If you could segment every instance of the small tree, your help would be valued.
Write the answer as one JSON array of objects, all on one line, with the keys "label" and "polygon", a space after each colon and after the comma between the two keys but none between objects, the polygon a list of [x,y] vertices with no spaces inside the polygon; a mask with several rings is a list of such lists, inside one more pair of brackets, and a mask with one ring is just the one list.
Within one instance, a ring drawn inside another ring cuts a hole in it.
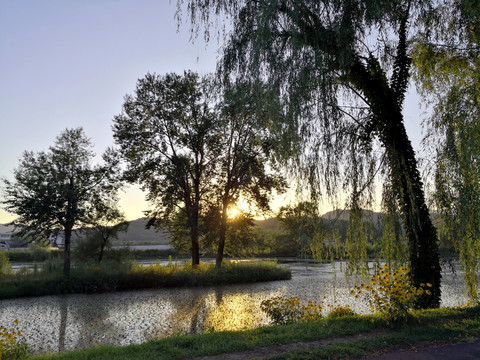
[{"label": "small tree", "polygon": [[129,224],[122,213],[112,204],[109,206],[104,206],[96,211],[95,221],[95,225],[86,229],[85,230],[86,235],[83,241],[83,255],[89,257],[94,257],[99,262],[101,262],[104,256],[105,250],[111,246],[111,240],[118,238],[119,232],[125,232],[128,230]]},{"label": "small tree", "polygon": [[281,207],[278,214],[278,218],[281,223],[281,225],[292,244],[292,250],[294,249],[296,253],[305,255],[309,250],[313,240],[317,237],[322,235],[325,231],[323,222],[314,203],[310,202],[301,202],[294,207],[289,206],[285,207]]},{"label": "small tree", "polygon": [[92,166],[91,162],[94,156],[90,140],[86,137],[82,128],[64,130],[56,139],[55,144],[46,152],[25,152],[21,158],[19,167],[14,170],[14,182],[3,178],[5,200],[2,202],[7,210],[19,217],[11,223],[19,230],[18,235],[26,237],[31,241],[46,239],[63,231],[64,236],[64,274],[67,278],[70,273],[70,260],[72,231],[77,227],[88,226],[95,223],[94,213],[96,209],[116,200],[116,193],[120,185],[119,181],[114,175],[118,172],[117,165],[109,151],[104,154],[105,165]]}]

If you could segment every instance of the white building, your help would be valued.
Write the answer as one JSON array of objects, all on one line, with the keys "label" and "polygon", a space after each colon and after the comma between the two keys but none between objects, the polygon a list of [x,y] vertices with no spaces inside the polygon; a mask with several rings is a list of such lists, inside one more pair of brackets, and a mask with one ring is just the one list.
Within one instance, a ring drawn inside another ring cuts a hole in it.
[{"label": "white building", "polygon": [[6,242],[11,240],[11,233],[0,233],[0,242]]}]

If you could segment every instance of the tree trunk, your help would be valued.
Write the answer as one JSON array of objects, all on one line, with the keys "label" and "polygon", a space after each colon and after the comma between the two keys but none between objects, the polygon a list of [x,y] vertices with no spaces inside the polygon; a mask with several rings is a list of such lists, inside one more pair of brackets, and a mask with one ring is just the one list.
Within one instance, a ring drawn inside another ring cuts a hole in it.
[{"label": "tree trunk", "polygon": [[64,262],[63,273],[66,278],[69,279],[70,274],[71,256],[71,243],[72,227],[68,226],[64,228]]},{"label": "tree trunk", "polygon": [[98,261],[99,263],[101,262],[103,258],[104,252],[105,247],[108,240],[108,237],[107,239],[103,239],[102,243],[100,247],[100,252]]},{"label": "tree trunk", "polygon": [[399,203],[408,242],[411,277],[413,284],[418,287],[422,284],[431,284],[430,295],[425,294],[418,301],[417,306],[421,308],[439,307],[441,292],[440,288],[441,270],[439,261],[437,237],[436,230],[431,220],[425,201],[423,186],[412,146],[405,129],[401,105],[403,94],[391,88],[383,72],[376,70],[374,66],[367,67],[358,59],[351,68],[349,79],[352,84],[365,95],[370,104],[370,108],[374,117],[368,125],[371,131],[376,131],[386,150],[392,185]]},{"label": "tree trunk", "polygon": [[200,264],[200,253],[198,237],[198,210],[192,214],[190,233],[191,241],[192,245],[191,252],[192,262],[192,266],[196,266]]},{"label": "tree trunk", "polygon": [[406,132],[401,113],[391,115],[388,121],[385,121],[384,131],[381,137],[386,148],[393,186],[396,189],[408,241],[411,278],[414,285],[418,287],[422,284],[431,284],[431,295],[426,294],[418,300],[417,306],[422,308],[439,307],[441,291],[440,289],[441,271],[438,252],[437,234],[430,217],[425,201],[422,181],[418,170],[413,148]]},{"label": "tree trunk", "polygon": [[198,227],[195,227],[191,229],[191,236],[192,248],[191,252],[192,260],[192,266],[196,266],[200,264],[200,255],[198,239]]},{"label": "tree trunk", "polygon": [[225,244],[226,239],[227,223],[228,219],[227,214],[227,208],[224,204],[222,215],[219,234],[219,240],[216,258],[216,268],[220,268],[223,260]]}]

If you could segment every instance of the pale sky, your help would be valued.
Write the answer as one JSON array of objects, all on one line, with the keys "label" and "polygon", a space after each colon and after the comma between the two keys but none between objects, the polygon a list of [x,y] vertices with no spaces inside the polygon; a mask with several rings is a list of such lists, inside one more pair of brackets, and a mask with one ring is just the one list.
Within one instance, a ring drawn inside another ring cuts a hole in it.
[{"label": "pale sky", "polygon": [[[0,0],[0,177],[12,179],[12,172],[24,150],[37,151],[47,150],[57,136],[66,128],[83,127],[87,135],[95,145],[96,154],[100,154],[109,146],[113,145],[111,126],[114,115],[120,113],[124,95],[134,91],[137,79],[141,78],[148,72],[161,74],[191,70],[204,74],[214,71],[217,59],[218,42],[214,39],[207,47],[199,38],[193,44],[190,40],[189,25],[184,23],[177,33],[177,23],[175,19],[176,1],[162,0]],[[421,111],[418,107],[419,99],[412,88],[406,100],[405,118],[408,132],[416,148],[421,138],[420,127]],[[129,187],[121,196],[120,206],[130,220],[140,217],[147,206],[142,192],[135,187]],[[0,208],[0,224],[13,220],[13,216]]]}]

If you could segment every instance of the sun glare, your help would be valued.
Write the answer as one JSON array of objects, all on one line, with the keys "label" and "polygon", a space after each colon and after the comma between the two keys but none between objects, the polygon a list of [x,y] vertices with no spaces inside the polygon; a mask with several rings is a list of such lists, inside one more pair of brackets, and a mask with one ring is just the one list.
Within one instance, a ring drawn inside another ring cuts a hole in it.
[{"label": "sun glare", "polygon": [[238,216],[243,213],[249,212],[250,210],[249,204],[244,200],[240,199],[237,203],[231,206],[230,207],[227,212],[229,217],[227,218],[232,219]]}]

